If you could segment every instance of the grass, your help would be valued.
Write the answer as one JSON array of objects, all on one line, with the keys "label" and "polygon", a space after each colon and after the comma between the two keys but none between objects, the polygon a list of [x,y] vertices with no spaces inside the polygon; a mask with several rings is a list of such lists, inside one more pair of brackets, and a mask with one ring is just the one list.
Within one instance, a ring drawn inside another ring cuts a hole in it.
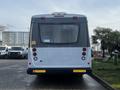
[{"label": "grass", "polygon": [[106,81],[110,84],[111,84],[111,86],[117,90],[120,90],[120,63],[117,64],[119,65],[115,65],[111,62],[104,62],[101,60],[102,61],[94,60],[93,61],[93,73],[97,75],[102,78],[102,79]]}]

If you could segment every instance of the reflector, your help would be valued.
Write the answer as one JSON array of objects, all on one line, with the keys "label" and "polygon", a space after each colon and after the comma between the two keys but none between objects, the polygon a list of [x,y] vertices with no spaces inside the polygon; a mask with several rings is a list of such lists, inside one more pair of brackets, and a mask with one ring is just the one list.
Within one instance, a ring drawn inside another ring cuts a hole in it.
[{"label": "reflector", "polygon": [[46,70],[33,70],[33,73],[46,73]]},{"label": "reflector", "polygon": [[82,72],[86,72],[86,70],[82,69],[74,69],[73,72],[76,73]]}]

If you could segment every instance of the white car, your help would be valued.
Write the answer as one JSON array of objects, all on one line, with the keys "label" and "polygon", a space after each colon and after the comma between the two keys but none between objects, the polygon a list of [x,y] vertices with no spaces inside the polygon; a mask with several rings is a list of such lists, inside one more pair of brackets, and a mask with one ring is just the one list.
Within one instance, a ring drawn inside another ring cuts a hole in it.
[{"label": "white car", "polygon": [[8,52],[8,57],[9,57],[12,58],[10,57],[15,58],[26,58],[27,53],[25,48],[23,47],[17,46],[13,46],[15,47],[11,47]]},{"label": "white car", "polygon": [[4,46],[0,46],[0,57],[3,58],[7,58],[8,52],[8,47]]}]

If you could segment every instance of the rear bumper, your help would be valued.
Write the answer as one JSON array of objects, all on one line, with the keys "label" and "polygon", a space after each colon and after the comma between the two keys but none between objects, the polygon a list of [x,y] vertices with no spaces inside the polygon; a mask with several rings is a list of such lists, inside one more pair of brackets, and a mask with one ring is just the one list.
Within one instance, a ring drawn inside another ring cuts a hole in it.
[{"label": "rear bumper", "polygon": [[[31,74],[34,75],[39,74],[37,75],[42,74],[91,74],[92,73],[92,69],[90,68],[28,68],[27,70],[27,74]],[[37,71],[39,72],[36,72]]]},{"label": "rear bumper", "polygon": [[7,54],[2,54],[1,53],[0,58],[7,56]]},{"label": "rear bumper", "polygon": [[0,57],[5,56],[8,54],[3,54],[1,55],[0,56]]}]

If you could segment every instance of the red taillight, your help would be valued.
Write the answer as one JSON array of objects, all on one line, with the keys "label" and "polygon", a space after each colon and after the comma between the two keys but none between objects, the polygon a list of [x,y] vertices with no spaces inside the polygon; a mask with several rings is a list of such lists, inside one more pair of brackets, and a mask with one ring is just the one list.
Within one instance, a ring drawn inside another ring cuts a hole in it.
[{"label": "red taillight", "polygon": [[36,48],[33,48],[32,51],[35,52],[36,50]]},{"label": "red taillight", "polygon": [[86,51],[86,48],[83,48],[83,51]]},{"label": "red taillight", "polygon": [[38,54],[34,52],[33,55],[34,56],[36,56]]}]

